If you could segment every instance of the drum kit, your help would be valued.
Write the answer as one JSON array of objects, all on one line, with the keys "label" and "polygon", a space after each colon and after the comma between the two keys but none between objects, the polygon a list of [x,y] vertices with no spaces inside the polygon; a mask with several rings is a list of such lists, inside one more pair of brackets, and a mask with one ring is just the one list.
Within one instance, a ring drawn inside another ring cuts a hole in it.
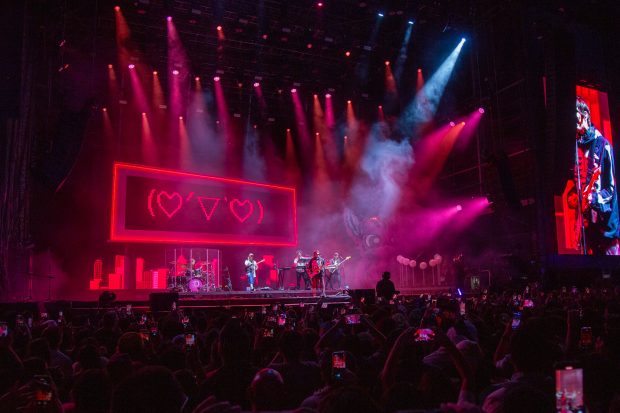
[{"label": "drum kit", "polygon": [[193,293],[215,291],[216,287],[216,279],[212,264],[208,262],[200,260],[196,260],[192,258],[187,262],[180,260],[169,262],[170,267],[168,275],[168,289],[181,292],[195,292]]}]

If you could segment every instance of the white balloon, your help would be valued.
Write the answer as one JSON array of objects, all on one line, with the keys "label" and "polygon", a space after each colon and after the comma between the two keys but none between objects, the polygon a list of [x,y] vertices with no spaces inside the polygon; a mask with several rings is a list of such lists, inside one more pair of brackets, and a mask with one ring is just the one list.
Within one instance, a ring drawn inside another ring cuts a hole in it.
[{"label": "white balloon", "polygon": [[403,265],[408,266],[411,260],[407,258],[404,258],[403,261]]},{"label": "white balloon", "polygon": [[441,256],[437,253],[436,253],[433,258],[436,260],[441,258]]},{"label": "white balloon", "polygon": [[401,256],[397,256],[396,259],[396,260],[400,265],[401,261]]},{"label": "white balloon", "polygon": [[436,261],[437,260],[432,259],[430,261],[429,259],[429,264],[432,268],[433,267],[437,264]]},{"label": "white balloon", "polygon": [[427,263],[425,262],[421,262],[419,266],[421,268],[419,269],[425,270],[427,267]]},{"label": "white balloon", "polygon": [[415,268],[417,264],[415,260],[411,260],[409,264],[409,265],[411,268]]},{"label": "white balloon", "polygon": [[399,260],[405,257],[403,257],[403,256],[399,254],[398,256],[397,254],[397,260]]},{"label": "white balloon", "polygon": [[441,264],[442,260],[442,258],[440,255],[439,258],[436,259],[437,264]]}]

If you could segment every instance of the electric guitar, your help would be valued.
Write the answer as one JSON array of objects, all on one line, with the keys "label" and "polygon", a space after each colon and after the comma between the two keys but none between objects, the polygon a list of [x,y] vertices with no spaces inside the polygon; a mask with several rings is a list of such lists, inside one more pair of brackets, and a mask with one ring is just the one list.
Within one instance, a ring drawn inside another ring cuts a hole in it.
[{"label": "electric guitar", "polygon": [[[307,268],[307,272],[310,278],[313,278],[320,275],[325,268],[327,264],[327,260],[323,260],[323,264],[313,269],[311,265]],[[309,264],[313,261],[311,260],[310,260]]]},{"label": "electric guitar", "polygon": [[590,180],[587,186],[583,190],[581,196],[581,200],[582,212],[586,212],[590,208],[588,200],[588,197],[593,190],[595,185],[599,178],[601,173],[601,167],[597,167],[593,172]]},{"label": "electric guitar", "polygon": [[255,261],[255,262],[247,266],[246,267],[246,272],[252,269],[253,266],[253,271],[256,271],[258,267],[258,263],[259,264],[265,261],[265,259],[264,258],[259,261]]},{"label": "electric guitar", "polygon": [[325,267],[332,272],[337,271],[340,265],[341,265],[348,260],[352,258],[351,256],[347,256],[347,257],[337,264],[330,264]]}]

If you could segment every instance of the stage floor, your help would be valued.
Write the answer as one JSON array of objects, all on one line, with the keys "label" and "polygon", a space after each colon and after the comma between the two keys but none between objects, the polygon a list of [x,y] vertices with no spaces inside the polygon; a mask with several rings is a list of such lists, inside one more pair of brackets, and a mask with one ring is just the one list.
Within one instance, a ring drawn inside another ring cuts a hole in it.
[{"label": "stage floor", "polygon": [[[334,305],[348,304],[353,301],[351,296],[338,290],[328,290],[325,297],[320,297],[320,292],[312,290],[282,290],[260,289],[252,292],[246,291],[225,291],[203,292],[179,292],[178,308],[194,309],[209,308],[254,307],[271,306],[277,304],[287,306],[295,306],[323,304]],[[86,310],[94,311],[99,309],[99,296],[103,291],[88,291],[83,295],[71,299],[44,301],[17,301],[0,303],[0,305],[14,307],[29,306],[38,306],[42,312],[44,308],[53,308],[62,307],[67,309]],[[166,290],[115,290],[116,299],[111,307],[131,305],[137,311],[148,311],[151,307],[151,293],[161,298],[173,291]],[[423,294],[437,295],[452,292],[453,288],[448,286],[426,286],[428,287],[409,288],[401,289],[400,296],[417,296]]]}]

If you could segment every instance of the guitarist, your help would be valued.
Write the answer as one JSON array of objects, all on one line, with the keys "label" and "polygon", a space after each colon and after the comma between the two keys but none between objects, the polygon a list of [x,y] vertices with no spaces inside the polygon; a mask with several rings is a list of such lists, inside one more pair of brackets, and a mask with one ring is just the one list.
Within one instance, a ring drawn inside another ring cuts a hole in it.
[{"label": "guitarist", "polygon": [[613,148],[609,142],[592,123],[589,106],[583,98],[577,96],[576,103],[576,159],[575,178],[576,186],[581,193],[579,199],[581,214],[581,222],[577,222],[584,227],[579,233],[582,248],[582,252],[593,255],[619,255],[618,228],[619,215],[615,179],[615,174]]},{"label": "guitarist", "polygon": [[333,289],[335,283],[336,289],[340,289],[341,284],[341,280],[340,267],[344,262],[351,258],[350,255],[343,260],[338,252],[334,252],[332,259],[328,263],[327,268],[331,271],[327,278],[328,288]]},{"label": "guitarist", "polygon": [[325,288],[324,275],[325,261],[320,255],[319,249],[313,252],[313,256],[310,260],[307,265],[307,271],[310,278],[319,282],[322,290],[321,296],[325,296]]},{"label": "guitarist", "polygon": [[263,259],[259,262],[255,261],[253,253],[250,253],[244,263],[245,267],[246,275],[249,283],[249,287],[250,291],[254,291],[254,285],[256,277],[256,271],[260,262],[264,261]]}]

